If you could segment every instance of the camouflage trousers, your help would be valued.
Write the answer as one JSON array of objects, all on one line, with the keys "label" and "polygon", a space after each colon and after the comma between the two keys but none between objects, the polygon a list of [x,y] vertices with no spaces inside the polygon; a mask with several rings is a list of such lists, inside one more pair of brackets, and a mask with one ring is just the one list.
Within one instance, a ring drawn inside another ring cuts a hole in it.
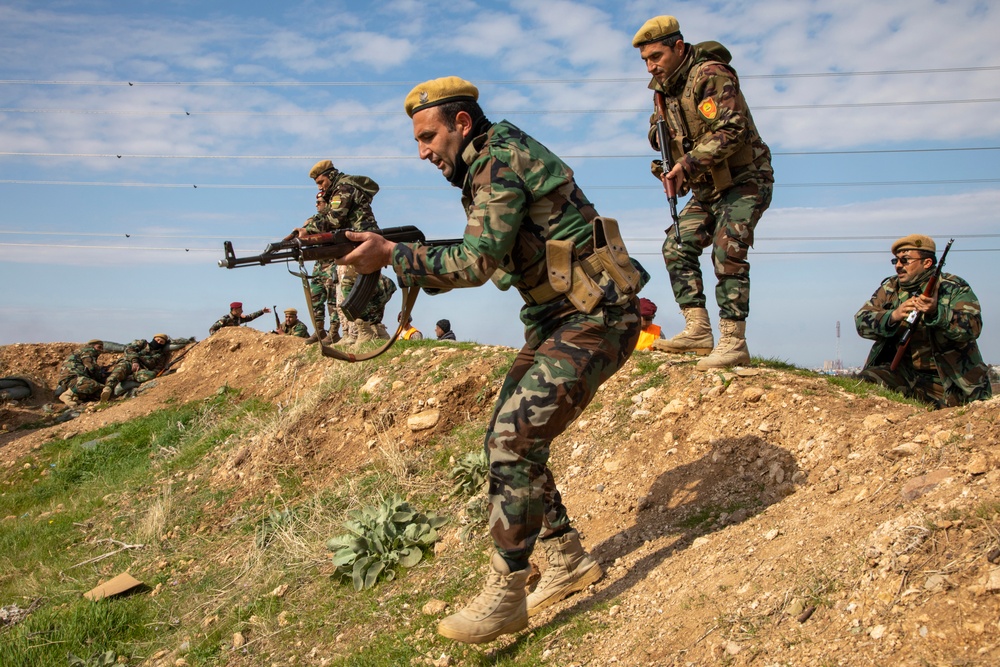
[{"label": "camouflage trousers", "polygon": [[158,371],[142,368],[141,367],[136,371],[132,371],[132,364],[123,359],[114,365],[110,372],[105,385],[113,391],[120,383],[130,379],[138,383],[143,383],[156,378]]},{"label": "camouflage trousers", "polygon": [[501,555],[514,562],[526,562],[537,539],[564,532],[570,523],[548,463],[551,441],[563,432],[585,409],[600,386],[626,362],[635,347],[641,329],[636,298],[623,307],[599,309],[588,315],[577,313],[563,319],[536,348],[526,346],[520,350],[503,383],[485,438],[486,453],[489,459],[489,525],[494,544]]},{"label": "camouflage trousers", "polygon": [[704,308],[706,303],[700,260],[704,247],[713,246],[712,259],[717,279],[716,298],[722,319],[743,321],[748,317],[750,288],[748,250],[753,244],[755,227],[771,201],[773,186],[768,183],[749,182],[736,185],[726,190],[717,202],[704,203],[692,198],[679,215],[681,245],[677,244],[672,230],[668,230],[662,253],[670,279],[676,302],[683,308],[695,307]]},{"label": "camouflage trousers", "polygon": [[866,368],[857,374],[857,378],[874,383],[907,396],[933,405],[939,408],[961,405],[966,397],[960,392],[945,392],[943,382],[937,373],[916,371],[911,363],[904,361],[893,372],[888,365],[876,365]]},{"label": "camouflage trousers", "polygon": [[76,375],[69,375],[60,379],[55,390],[56,395],[69,391],[79,398],[94,398],[98,396],[104,387],[102,383],[89,377]]},{"label": "camouflage trousers", "polygon": [[314,263],[310,284],[311,306],[316,325],[320,328],[324,328],[327,310],[329,312],[331,325],[330,330],[337,330],[339,326],[339,313],[337,305],[337,266],[331,262],[319,261]]}]

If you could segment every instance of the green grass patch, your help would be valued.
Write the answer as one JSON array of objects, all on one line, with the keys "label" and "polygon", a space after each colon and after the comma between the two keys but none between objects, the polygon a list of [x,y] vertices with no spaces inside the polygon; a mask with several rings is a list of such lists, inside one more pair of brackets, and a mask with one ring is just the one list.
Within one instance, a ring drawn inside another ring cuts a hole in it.
[{"label": "green grass patch", "polygon": [[828,382],[840,388],[849,393],[865,398],[875,396],[885,398],[891,401],[929,410],[933,407],[916,399],[910,398],[877,384],[851,377],[841,376],[825,376]]}]

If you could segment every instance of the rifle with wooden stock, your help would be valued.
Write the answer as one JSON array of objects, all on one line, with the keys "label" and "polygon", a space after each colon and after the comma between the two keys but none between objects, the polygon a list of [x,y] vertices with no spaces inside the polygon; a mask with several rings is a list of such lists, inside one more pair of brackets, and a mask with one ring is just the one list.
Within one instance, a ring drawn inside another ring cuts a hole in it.
[{"label": "rifle with wooden stock", "polygon": [[[915,327],[922,321],[923,313],[914,309],[901,324],[905,329],[899,340],[896,353],[890,365],[890,370],[895,372],[901,362],[910,342]],[[930,296],[934,293],[940,278],[947,255],[955,239],[950,239],[946,246],[938,263],[936,271],[928,281],[922,296]]]},{"label": "rifle with wooden stock", "polygon": [[[670,140],[666,120],[666,107],[664,94],[659,91],[654,91],[654,105],[656,113],[656,132],[665,174],[670,172],[674,165],[670,148]],[[680,246],[681,240],[677,207],[677,197],[676,192],[671,196],[668,191],[667,196],[670,213],[673,223],[675,241]]]},{"label": "rifle with wooden stock", "polygon": [[[224,241],[225,258],[217,263],[221,267],[230,269],[246,266],[296,262],[300,266],[298,271],[287,270],[302,280],[305,297],[313,323],[314,330],[319,330],[311,304],[310,277],[305,268],[305,261],[337,260],[347,255],[361,243],[348,239],[346,232],[355,230],[338,230],[331,232],[286,237],[281,240],[267,245],[260,255],[237,257],[230,241]],[[399,326],[388,342],[374,352],[358,355],[338,350],[320,341],[320,347],[324,356],[352,362],[374,358],[389,349],[403,331],[403,323],[407,321],[419,290],[415,288],[402,288],[403,302]],[[369,274],[359,274],[351,291],[341,305],[341,309],[350,320],[358,319],[377,291],[381,274],[377,271]],[[391,241],[423,244],[433,246],[461,244],[460,239],[426,241],[422,231],[414,226],[402,226],[373,231]]]}]

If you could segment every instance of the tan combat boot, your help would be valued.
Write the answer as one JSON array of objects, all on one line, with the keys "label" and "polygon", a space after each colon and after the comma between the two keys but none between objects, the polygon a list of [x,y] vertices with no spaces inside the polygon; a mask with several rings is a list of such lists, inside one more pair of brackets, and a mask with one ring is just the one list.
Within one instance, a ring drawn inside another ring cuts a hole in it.
[{"label": "tan combat boot", "polygon": [[72,391],[67,389],[63,392],[57,397],[60,401],[69,407],[72,408],[78,407],[80,403],[76,396]]},{"label": "tan combat boot", "polygon": [[344,334],[340,341],[340,344],[345,346],[352,345],[357,341],[357,327],[354,322],[346,322],[344,325]]},{"label": "tan combat boot", "polygon": [[527,568],[511,573],[506,562],[498,553],[494,553],[491,560],[491,569],[482,592],[460,611],[442,620],[438,626],[438,634],[460,642],[473,644],[489,642],[501,635],[517,632],[529,626],[526,604],[526,582],[531,568]]},{"label": "tan combat boot", "polygon": [[387,329],[383,323],[381,321],[375,325],[376,333],[376,337],[381,340],[387,340],[391,337]]},{"label": "tan combat boot", "polygon": [[109,386],[105,386],[101,392],[100,398],[100,402],[104,403],[109,401],[112,397],[113,393],[113,388]]},{"label": "tan combat boot", "polygon": [[359,319],[355,321],[357,332],[355,345],[359,345],[376,339],[377,335],[377,332],[373,324],[372,324]]},{"label": "tan combat boot", "polygon": [[696,366],[697,370],[711,370],[749,363],[751,359],[745,339],[745,321],[728,320],[724,319],[720,321],[720,342],[710,355],[700,360]]},{"label": "tan combat boot", "polygon": [[561,536],[544,540],[539,540],[538,544],[546,556],[548,567],[543,573],[535,589],[527,597],[528,616],[532,616],[573,593],[582,590],[602,577],[603,571],[599,564],[589,556],[580,543],[579,534],[576,530],[571,530]]},{"label": "tan combat boot", "polygon": [[660,339],[653,342],[652,347],[657,350],[678,353],[693,352],[697,354],[708,354],[713,350],[714,340],[707,309],[694,307],[681,309],[687,325],[681,332],[672,338],[664,340]]},{"label": "tan combat boot", "polygon": [[327,335],[323,340],[323,344],[331,345],[335,344],[341,340],[341,337],[339,331],[339,323],[335,326],[331,326],[331,328]]}]

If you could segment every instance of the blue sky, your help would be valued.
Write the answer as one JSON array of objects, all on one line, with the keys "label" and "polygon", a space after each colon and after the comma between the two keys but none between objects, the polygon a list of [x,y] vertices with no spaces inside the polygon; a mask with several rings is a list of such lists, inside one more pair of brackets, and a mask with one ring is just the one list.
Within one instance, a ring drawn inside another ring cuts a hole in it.
[{"label": "blue sky", "polygon": [[[418,160],[402,100],[413,84],[452,74],[477,82],[488,117],[513,121],[563,157],[601,213],[620,220],[630,249],[654,276],[643,294],[660,306],[656,320],[670,336],[683,326],[659,252],[668,215],[663,192],[649,173],[647,76],[630,38],[647,18],[666,11],[661,2],[415,2],[8,2],[0,8],[0,244],[0,344],[103,339],[122,342],[160,332],[201,338],[234,299],[252,310],[266,306],[303,308],[302,286],[279,265],[228,271],[216,267],[225,238],[242,254],[256,253],[312,214],[315,188],[307,173],[318,159],[331,158],[344,172],[369,175],[383,186],[373,206],[382,227],[414,224],[430,237],[455,238],[465,226],[458,194],[431,165]],[[760,132],[772,149],[777,182],[772,206],[760,222],[751,261],[751,312],[747,330],[751,353],[813,367],[840,356],[845,365],[861,365],[870,345],[855,334],[852,316],[891,271],[889,246],[895,238],[915,232],[956,241],[946,269],[969,280],[983,305],[985,323],[980,345],[988,362],[1000,363],[1000,224],[1000,57],[996,53],[1000,5],[972,1],[776,1],[670,3],[688,42],[719,40],[729,47]],[[418,299],[413,321],[427,334],[439,318],[449,318],[460,339],[520,347],[519,296],[487,286]],[[704,259],[713,324],[717,322],[712,269]],[[253,323],[259,330],[274,327],[270,315]]]}]

